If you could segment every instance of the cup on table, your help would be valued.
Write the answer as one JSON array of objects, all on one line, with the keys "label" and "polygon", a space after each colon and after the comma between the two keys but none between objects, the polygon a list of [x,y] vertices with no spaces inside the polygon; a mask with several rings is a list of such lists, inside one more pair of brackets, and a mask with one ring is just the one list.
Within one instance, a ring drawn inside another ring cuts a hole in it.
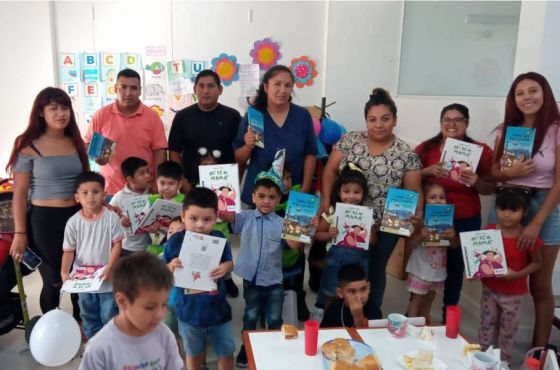
[{"label": "cup on table", "polygon": [[305,321],[304,326],[305,350],[305,354],[309,356],[313,356],[317,354],[318,344],[318,340],[319,322],[314,320]]},{"label": "cup on table", "polygon": [[497,369],[498,364],[499,360],[490,354],[483,352],[477,352],[473,354],[471,370],[493,370]]},{"label": "cup on table", "polygon": [[406,330],[408,322],[408,318],[401,314],[396,313],[388,314],[388,330],[394,337],[398,338],[402,338],[406,336]]},{"label": "cup on table", "polygon": [[462,311],[461,307],[451,305],[446,307],[446,336],[453,339],[457,338],[459,332],[459,328],[461,317],[461,311]]}]

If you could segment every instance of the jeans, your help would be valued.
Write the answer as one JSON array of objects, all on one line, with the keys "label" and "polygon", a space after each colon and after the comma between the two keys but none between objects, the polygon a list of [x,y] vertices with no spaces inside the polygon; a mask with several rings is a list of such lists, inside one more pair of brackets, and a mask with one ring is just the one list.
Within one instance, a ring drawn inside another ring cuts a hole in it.
[{"label": "jeans", "polygon": [[82,321],[82,327],[84,332],[88,339],[91,339],[99,330],[115,316],[118,314],[118,307],[114,299],[112,291],[105,293],[82,293],[78,294],[79,298],[80,314]]},{"label": "jeans", "polygon": [[231,320],[215,326],[207,327],[200,327],[192,326],[179,320],[178,323],[178,329],[182,338],[185,352],[189,356],[197,356],[203,354],[207,349],[207,341],[208,338],[217,357],[224,357],[232,355],[235,350],[235,345],[233,339]]},{"label": "jeans", "polygon": [[399,238],[399,235],[383,232],[378,232],[377,244],[369,246],[369,274],[368,274],[371,286],[369,298],[375,307],[381,307],[382,305],[386,282],[386,268],[388,260],[392,253]]},{"label": "jeans", "polygon": [[244,279],[243,284],[243,294],[245,302],[245,310],[243,318],[243,330],[255,330],[258,322],[260,313],[264,313],[268,330],[279,329],[283,323],[282,314],[284,295],[283,287],[281,283],[266,287],[258,286]]},{"label": "jeans", "polygon": [[[443,317],[445,322],[446,307],[449,305],[458,305],[463,282],[464,265],[461,246],[457,248],[447,248],[447,277],[445,281],[443,304]],[[457,235],[461,232],[480,230],[481,226],[481,216],[478,215],[473,217],[459,220],[454,220],[455,231]]]}]

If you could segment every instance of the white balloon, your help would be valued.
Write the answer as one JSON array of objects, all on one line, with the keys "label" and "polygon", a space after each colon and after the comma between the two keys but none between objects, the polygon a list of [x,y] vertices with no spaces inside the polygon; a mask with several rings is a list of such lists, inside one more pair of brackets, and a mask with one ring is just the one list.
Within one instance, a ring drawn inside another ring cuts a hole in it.
[{"label": "white balloon", "polygon": [[60,309],[56,309],[48,312],[39,319],[33,328],[30,337],[30,351],[36,361],[45,366],[59,366],[67,363],[76,355],[80,347],[81,341],[81,333],[79,325],[73,317],[68,313]]}]

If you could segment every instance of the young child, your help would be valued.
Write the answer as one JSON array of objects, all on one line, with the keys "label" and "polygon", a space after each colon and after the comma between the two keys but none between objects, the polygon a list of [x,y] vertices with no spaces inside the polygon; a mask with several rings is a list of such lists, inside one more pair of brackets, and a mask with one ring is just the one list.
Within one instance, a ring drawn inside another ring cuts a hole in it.
[{"label": "young child", "polygon": [[[310,319],[310,312],[307,306],[305,298],[306,294],[304,287],[305,255],[303,248],[299,249],[294,249],[289,246],[284,239],[282,242],[283,249],[282,260],[283,284],[284,290],[292,290],[296,292],[297,302],[297,316],[299,321],[305,321]],[[284,185],[284,190],[280,202],[276,208],[277,214],[284,218],[290,191],[301,191],[301,184],[292,184],[291,170],[285,162],[283,170],[282,177]]]},{"label": "young child", "polygon": [[[174,307],[177,315],[179,331],[185,345],[187,364],[188,370],[199,370],[205,357],[207,339],[209,339],[218,358],[218,366],[220,370],[233,369],[233,354],[235,350],[231,324],[231,309],[226,299],[225,285],[222,278],[233,269],[233,265],[230,244],[227,241],[219,264],[211,273],[211,277],[217,281],[217,291],[196,293],[186,292],[184,288],[174,287]],[[195,188],[188,193],[183,204],[183,213],[182,217],[187,231],[210,235],[224,238],[223,233],[213,230],[217,218],[218,200],[217,196],[212,190],[205,188]],[[182,261],[178,258],[186,231],[182,231],[172,236],[165,246],[164,258],[172,272],[178,267],[182,267]]]},{"label": "young child", "polygon": [[[423,224],[419,224],[415,229],[411,236],[405,240],[405,246],[408,250],[412,249],[406,269],[408,273],[407,288],[411,293],[411,297],[407,311],[408,317],[414,317],[421,316],[425,317],[427,325],[431,323],[430,316],[431,306],[437,292],[443,288],[447,274],[446,265],[447,251],[446,247],[432,247],[423,245],[423,241],[428,238],[428,230]],[[424,200],[426,204],[446,204],[447,200],[445,190],[441,185],[429,182],[425,182],[423,185]],[[450,240],[450,247],[457,248],[459,243],[453,227],[441,233],[440,238]]]},{"label": "young child", "polygon": [[[161,199],[177,203],[182,204],[184,199],[184,194],[179,193],[179,189],[181,184],[182,174],[181,166],[177,163],[172,161],[165,161],[159,165],[156,171],[156,181],[158,192],[159,193],[148,196],[149,205],[153,205],[157,199]],[[146,231],[150,232],[151,243],[147,248],[147,252],[157,255],[163,253],[166,237],[159,232],[159,224],[156,223],[156,226]]]},{"label": "young child", "polygon": [[[273,170],[266,172],[262,172],[257,175],[252,197],[256,210],[246,210],[234,215],[230,214],[224,216],[226,220],[233,223],[233,233],[240,233],[240,248],[234,272],[243,279],[245,306],[243,321],[243,330],[255,330],[262,310],[266,319],[268,329],[280,329],[283,322],[282,317],[282,311],[284,295],[282,269],[282,243],[281,239],[283,219],[275,213],[275,209],[279,202],[284,188],[283,181]],[[247,367],[246,347],[242,346],[236,360],[236,366],[241,367]],[[300,248],[303,244],[292,241],[286,241],[290,247],[295,249]]]},{"label": "young child", "polygon": [[[184,346],[181,337],[179,333],[177,315],[174,307],[175,291],[171,290],[169,295],[167,308],[167,312],[164,317],[163,322],[170,328],[174,335],[176,339],[180,354],[182,358],[186,358],[186,354],[184,352]],[[180,215],[171,220],[166,237],[166,241],[170,240],[173,235],[177,233],[185,230],[185,225]]]},{"label": "young child", "polygon": [[[353,247],[346,243],[342,242],[336,245],[327,246],[327,254],[325,260],[325,266],[322,276],[319,294],[317,298],[316,306],[322,308],[327,307],[336,299],[337,279],[338,270],[344,265],[351,264],[358,264],[367,274],[369,257],[368,251]],[[333,208],[337,202],[342,203],[356,205],[362,205],[367,196],[368,190],[367,181],[359,168],[347,166],[339,173],[333,188],[331,203]],[[323,214],[318,228],[315,234],[315,239],[320,241],[331,242],[338,234],[338,229],[334,226],[334,207],[328,215]],[[374,235],[373,228],[371,234]]]},{"label": "young child", "polygon": [[[121,214],[120,220],[123,227],[131,227],[130,219],[123,213],[124,203],[125,199],[144,195],[148,196],[151,187],[152,177],[149,172],[147,161],[137,157],[129,157],[122,162],[121,169],[123,175],[127,182],[124,188],[114,194],[110,202],[110,205],[120,210]],[[146,249],[150,242],[149,234],[145,233],[135,234],[127,234],[122,246],[122,255],[126,256],[134,252],[147,250]]]},{"label": "young child", "polygon": [[511,362],[515,336],[521,316],[524,297],[528,292],[527,276],[540,269],[541,259],[540,249],[544,243],[541,239],[537,239],[533,248],[529,250],[518,248],[517,243],[523,229],[522,219],[526,215],[530,200],[529,190],[518,188],[506,187],[498,189],[496,197],[496,208],[498,225],[487,225],[486,229],[497,229],[501,230],[508,270],[506,275],[495,278],[485,278],[481,279],[483,286],[480,308],[480,319],[479,342],[484,350],[494,343],[494,338],[498,337],[498,346],[501,350],[501,361]]},{"label": "young child", "polygon": [[87,345],[81,365],[79,370],[142,369],[153,368],[171,370],[181,370],[184,364],[180,356],[172,333],[161,321],[165,315],[168,295],[173,283],[173,276],[163,262],[156,257],[145,252],[139,252],[125,258],[120,259],[113,270],[113,288],[116,301],[119,307],[119,315],[108,323]]},{"label": "young child", "polygon": [[71,279],[78,270],[84,268],[106,266],[101,276],[105,280],[97,293],[78,293],[78,300],[83,331],[87,338],[91,338],[113,317],[118,313],[110,284],[111,272],[121,253],[121,245],[124,234],[117,215],[103,206],[105,181],[101,175],[94,172],[84,172],[77,177],[75,199],[83,208],[69,219],[65,228],[61,269],[61,275],[63,282]]},{"label": "young child", "polygon": [[369,300],[370,284],[367,279],[366,273],[359,264],[349,264],[340,267],[337,274],[338,285],[336,289],[337,299],[326,309],[320,327],[368,327],[368,320],[380,319],[382,315],[380,309],[374,306]]}]

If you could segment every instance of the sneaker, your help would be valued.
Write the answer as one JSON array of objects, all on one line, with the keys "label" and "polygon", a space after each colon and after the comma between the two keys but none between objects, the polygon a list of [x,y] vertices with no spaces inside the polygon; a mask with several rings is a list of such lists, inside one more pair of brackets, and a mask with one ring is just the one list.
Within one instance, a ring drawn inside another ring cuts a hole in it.
[{"label": "sneaker", "polygon": [[226,292],[229,297],[234,298],[238,297],[239,293],[239,289],[238,288],[234,282],[232,278],[225,280],[225,282]]},{"label": "sneaker", "polygon": [[248,363],[244,345],[242,345],[238,355],[237,354],[236,361],[236,367],[241,368],[246,368],[248,367]]}]

